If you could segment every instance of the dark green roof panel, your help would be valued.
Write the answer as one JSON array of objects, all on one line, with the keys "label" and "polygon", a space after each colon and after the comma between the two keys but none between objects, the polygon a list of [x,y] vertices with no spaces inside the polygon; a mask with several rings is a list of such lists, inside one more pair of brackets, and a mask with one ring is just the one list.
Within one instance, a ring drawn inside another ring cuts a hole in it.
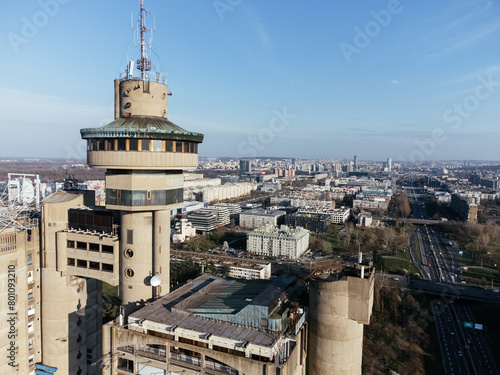
[{"label": "dark green roof panel", "polygon": [[127,118],[118,118],[108,124],[98,128],[81,129],[81,134],[83,139],[101,138],[131,138],[176,140],[181,141],[189,141],[201,143],[203,140],[204,134],[189,132],[177,125],[164,118],[158,117],[134,116]]}]

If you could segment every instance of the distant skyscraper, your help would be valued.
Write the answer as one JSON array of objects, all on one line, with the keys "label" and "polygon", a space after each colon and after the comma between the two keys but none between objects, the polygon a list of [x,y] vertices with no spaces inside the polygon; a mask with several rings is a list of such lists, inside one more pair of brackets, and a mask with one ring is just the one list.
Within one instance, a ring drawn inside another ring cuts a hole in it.
[{"label": "distant skyscraper", "polygon": [[353,172],[357,172],[358,170],[357,155],[354,155],[353,166]]},{"label": "distant skyscraper", "polygon": [[387,160],[387,171],[390,172],[391,172],[392,168],[392,160],[393,159],[389,158]]},{"label": "distant skyscraper", "polygon": [[251,160],[247,159],[241,159],[240,162],[240,174],[243,175],[247,173],[251,173],[252,172],[251,167]]}]

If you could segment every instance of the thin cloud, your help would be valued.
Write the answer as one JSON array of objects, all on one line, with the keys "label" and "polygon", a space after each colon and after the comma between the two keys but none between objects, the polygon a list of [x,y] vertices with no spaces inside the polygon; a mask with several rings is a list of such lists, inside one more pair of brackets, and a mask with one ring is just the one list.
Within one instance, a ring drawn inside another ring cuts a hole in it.
[{"label": "thin cloud", "polygon": [[439,52],[434,53],[427,55],[428,58],[432,58],[446,56],[456,53],[460,51],[489,40],[500,28],[500,19],[497,19],[487,25],[483,25],[474,30],[467,30],[447,40],[439,46],[435,46],[435,49],[439,49]]},{"label": "thin cloud", "polygon": [[262,44],[267,51],[271,52],[273,48],[272,40],[271,39],[263,23],[259,20],[257,20],[255,26],[258,35]]}]

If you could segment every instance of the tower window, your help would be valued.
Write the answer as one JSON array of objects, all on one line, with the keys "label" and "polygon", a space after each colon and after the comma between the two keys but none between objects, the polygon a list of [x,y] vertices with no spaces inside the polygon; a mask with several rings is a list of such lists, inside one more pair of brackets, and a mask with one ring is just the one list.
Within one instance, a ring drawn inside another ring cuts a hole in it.
[{"label": "tower window", "polygon": [[163,151],[163,141],[161,140],[155,140],[153,141],[154,147],[154,151],[161,151],[159,152]]},{"label": "tower window", "polygon": [[141,140],[142,146],[141,150],[142,149],[144,151],[150,151],[151,147],[150,149],[150,140],[148,139],[143,139]]},{"label": "tower window", "polygon": [[173,141],[165,141],[166,148],[165,149],[166,152],[173,152]]},{"label": "tower window", "polygon": [[137,151],[138,149],[138,139],[130,139],[129,142],[129,150],[133,151]]},{"label": "tower window", "polygon": [[124,275],[130,278],[134,276],[134,271],[130,268],[126,268],[124,272],[126,274]]},{"label": "tower window", "polygon": [[118,146],[117,150],[120,151],[125,151],[126,149],[126,140],[124,139],[119,139],[117,140]]},{"label": "tower window", "polygon": [[176,141],[176,152],[181,153],[183,152],[183,142],[179,141]]},{"label": "tower window", "polygon": [[133,244],[133,230],[127,230],[127,244]]},{"label": "tower window", "polygon": [[97,150],[101,151],[105,150],[105,143],[104,139],[98,139],[97,142]]}]

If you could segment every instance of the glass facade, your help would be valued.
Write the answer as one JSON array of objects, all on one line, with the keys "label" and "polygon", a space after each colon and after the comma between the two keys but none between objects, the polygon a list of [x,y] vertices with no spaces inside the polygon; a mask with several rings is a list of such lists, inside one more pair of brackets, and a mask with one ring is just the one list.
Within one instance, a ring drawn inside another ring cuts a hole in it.
[{"label": "glass facade", "polygon": [[112,189],[106,189],[106,205],[117,205],[133,207],[150,206],[160,206],[174,204],[183,202],[183,188],[178,189],[162,190],[139,190],[135,191]]}]

